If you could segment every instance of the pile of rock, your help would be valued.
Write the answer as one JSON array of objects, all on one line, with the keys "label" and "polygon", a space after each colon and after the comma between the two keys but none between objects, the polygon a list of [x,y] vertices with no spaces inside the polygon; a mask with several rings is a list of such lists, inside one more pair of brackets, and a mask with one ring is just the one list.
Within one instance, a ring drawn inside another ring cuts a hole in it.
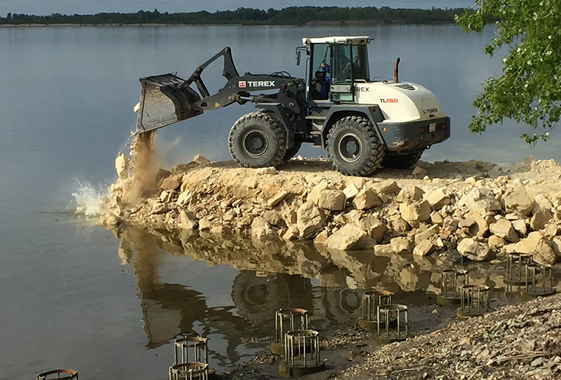
[{"label": "pile of rock", "polygon": [[[170,230],[181,229],[208,231],[213,234],[250,233],[254,242],[265,245],[280,241],[311,240],[332,250],[342,251],[372,249],[381,254],[411,253],[424,256],[440,251],[455,249],[470,260],[483,261],[503,253],[518,252],[533,254],[536,261],[543,265],[552,265],[561,255],[561,193],[556,189],[561,167],[548,161],[547,172],[538,160],[532,167],[542,169],[531,172],[530,180],[518,178],[516,173],[491,178],[489,168],[497,169],[492,165],[482,163],[483,172],[466,178],[455,174],[442,172],[447,163],[425,164],[428,169],[419,167],[412,171],[398,171],[394,179],[347,177],[331,170],[323,170],[318,160],[318,171],[309,174],[316,161],[306,161],[307,166],[283,171],[272,168],[246,169],[227,164],[214,164],[199,155],[192,163],[177,165],[169,171],[161,169],[156,176],[154,189],[144,194],[146,199],[136,204],[130,203],[126,195],[135,181],[126,168],[128,160],[118,158],[119,181],[112,186],[112,197],[103,201],[106,213],[101,219],[103,226],[112,227],[124,221],[132,224]],[[427,176],[431,171],[440,173],[434,178]],[[527,171],[518,176],[529,176]]]}]

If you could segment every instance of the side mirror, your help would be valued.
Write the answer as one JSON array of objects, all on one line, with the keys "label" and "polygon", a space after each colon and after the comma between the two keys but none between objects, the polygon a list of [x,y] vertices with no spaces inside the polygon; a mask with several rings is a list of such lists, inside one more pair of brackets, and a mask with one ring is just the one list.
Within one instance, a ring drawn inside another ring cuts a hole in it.
[{"label": "side mirror", "polygon": [[302,52],[301,50],[297,50],[296,58],[296,62],[297,66],[299,66],[301,62],[301,52]]}]

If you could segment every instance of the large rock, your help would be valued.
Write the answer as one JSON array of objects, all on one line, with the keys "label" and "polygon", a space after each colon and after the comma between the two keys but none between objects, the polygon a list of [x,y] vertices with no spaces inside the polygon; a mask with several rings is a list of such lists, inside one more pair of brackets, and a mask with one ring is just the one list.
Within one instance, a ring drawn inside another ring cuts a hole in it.
[{"label": "large rock", "polygon": [[325,180],[314,186],[310,192],[307,197],[307,201],[310,201],[317,205],[318,205],[321,194],[324,190],[327,190],[332,188],[328,184]]},{"label": "large rock", "polygon": [[275,226],[280,226],[282,219],[280,212],[274,210],[270,210],[263,213],[262,216],[270,225]]},{"label": "large rock", "polygon": [[285,190],[282,190],[276,194],[271,198],[267,200],[267,205],[269,208],[273,208],[274,207],[284,199],[289,193],[289,192]]},{"label": "large rock", "polygon": [[372,215],[368,215],[359,221],[361,227],[365,231],[378,243],[382,241],[384,234],[387,230],[387,226],[381,221],[376,217]]},{"label": "large rock", "polygon": [[359,192],[360,191],[354,183],[352,183],[348,185],[343,191],[347,199],[352,200]]},{"label": "large rock", "polygon": [[117,173],[119,179],[122,180],[129,178],[129,173],[128,168],[130,160],[127,156],[121,153],[122,154],[119,154],[115,161],[115,166]]},{"label": "large rock", "polygon": [[345,193],[339,190],[323,190],[320,195],[318,202],[318,206],[324,209],[335,211],[340,211],[345,209],[346,205],[346,201],[347,197],[346,197]]},{"label": "large rock", "polygon": [[520,220],[516,220],[512,221],[512,225],[515,230],[520,237],[526,237],[528,233],[526,222],[525,220],[519,219]]},{"label": "large rock", "polygon": [[535,214],[540,211],[545,210],[550,210],[553,208],[553,204],[542,194],[538,194],[535,198],[533,202],[532,214]]},{"label": "large rock", "polygon": [[174,190],[180,187],[182,182],[183,176],[183,174],[179,174],[175,175],[171,175],[164,179],[160,187],[164,190]]},{"label": "large rock", "polygon": [[518,212],[523,215],[528,216],[530,215],[533,207],[533,202],[529,197],[526,191],[523,187],[518,187],[511,192],[505,195],[504,200],[505,208],[507,212]]},{"label": "large rock", "polygon": [[311,201],[308,201],[298,208],[297,213],[297,223],[301,238],[308,239],[312,237],[321,231],[325,225],[326,221],[325,215],[322,209],[318,207]]},{"label": "large rock", "polygon": [[197,229],[198,227],[199,222],[195,215],[191,212],[186,210],[181,210],[180,213],[180,220],[179,227],[184,229],[193,230]]},{"label": "large rock", "polygon": [[416,186],[410,185],[412,186],[407,186],[401,190],[399,194],[397,195],[396,200],[398,202],[408,202],[410,203],[419,201],[423,199],[424,191],[418,187]]},{"label": "large rock", "polygon": [[554,250],[540,232],[535,231],[530,233],[526,239],[523,239],[514,246],[515,252],[524,253],[533,255],[534,260],[538,263],[545,266],[550,266],[554,264],[557,258]]},{"label": "large rock", "polygon": [[276,233],[265,219],[261,217],[256,217],[253,221],[251,225],[251,232],[252,240],[256,240],[261,243],[266,243],[275,241],[279,237]]},{"label": "large rock", "polygon": [[390,217],[388,217],[388,220],[392,229],[399,233],[403,233],[408,231],[411,228],[409,224],[399,215],[394,215]]},{"label": "large rock", "polygon": [[484,215],[489,212],[502,210],[502,207],[500,203],[495,197],[492,191],[487,188],[483,187],[479,187],[473,189],[461,198],[457,205],[461,206],[465,206]]},{"label": "large rock", "polygon": [[400,203],[399,210],[402,218],[413,227],[415,228],[419,226],[420,222],[426,221],[430,219],[431,209],[430,205],[428,201],[421,201],[423,202],[407,203]]},{"label": "large rock", "polygon": [[200,155],[196,155],[193,160],[193,162],[195,162],[201,166],[204,167],[209,166],[211,163],[212,162],[208,159]]},{"label": "large rock", "polygon": [[475,241],[473,238],[465,238],[459,243],[457,248],[459,253],[463,256],[473,261],[484,261],[490,257],[491,251],[488,245],[484,243]]},{"label": "large rock", "polygon": [[397,237],[392,239],[391,239],[390,243],[394,253],[399,254],[410,254],[412,253],[414,248],[414,244],[412,240],[406,237]]},{"label": "large rock", "polygon": [[433,253],[436,248],[436,245],[430,240],[424,240],[418,243],[417,243],[413,251],[413,254],[419,256],[427,256]]},{"label": "large rock", "polygon": [[509,242],[514,243],[518,242],[520,240],[518,235],[512,225],[510,221],[506,219],[500,219],[495,223],[490,225],[490,229],[491,233]]},{"label": "large rock", "polygon": [[366,232],[356,226],[351,224],[346,224],[328,238],[326,242],[326,248],[343,251],[354,250],[371,249],[376,243],[374,239],[369,236]]},{"label": "large rock", "polygon": [[383,202],[376,192],[371,189],[363,189],[354,197],[353,203],[356,209],[362,210],[366,210],[375,207],[382,206]]},{"label": "large rock", "polygon": [[400,191],[400,187],[398,185],[396,181],[388,179],[376,185],[375,186],[376,191],[380,194],[390,195],[396,193]]},{"label": "large rock", "polygon": [[530,222],[530,226],[532,230],[537,231],[542,229],[550,222],[553,217],[553,215],[549,209],[543,208],[535,213],[532,217]]},{"label": "large rock", "polygon": [[451,200],[450,191],[446,188],[440,188],[431,192],[426,198],[426,199],[430,204],[433,210],[440,210],[443,206],[451,204]]},{"label": "large rock", "polygon": [[476,223],[469,227],[469,231],[472,236],[484,237],[487,233],[489,229],[489,226],[484,218],[477,211],[471,210],[464,216],[467,218],[472,220]]}]

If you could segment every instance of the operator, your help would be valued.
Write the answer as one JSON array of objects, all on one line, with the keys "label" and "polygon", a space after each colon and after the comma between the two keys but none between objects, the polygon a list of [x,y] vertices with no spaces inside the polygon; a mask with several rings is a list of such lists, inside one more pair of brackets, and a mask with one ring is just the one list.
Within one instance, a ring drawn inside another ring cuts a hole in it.
[{"label": "operator", "polygon": [[330,67],[326,62],[322,62],[320,66],[320,69],[323,73],[323,80],[322,80],[320,89],[319,94],[319,98],[322,99],[328,99],[329,97],[330,84],[331,82]]}]

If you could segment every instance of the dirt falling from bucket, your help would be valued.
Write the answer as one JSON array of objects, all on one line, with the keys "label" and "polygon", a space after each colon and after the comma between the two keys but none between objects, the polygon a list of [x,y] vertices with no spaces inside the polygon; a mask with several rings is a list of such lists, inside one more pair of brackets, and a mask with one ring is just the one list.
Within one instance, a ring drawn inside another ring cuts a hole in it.
[{"label": "dirt falling from bucket", "polygon": [[155,176],[157,169],[159,160],[155,150],[155,144],[157,135],[156,131],[152,131],[139,134],[136,136],[131,148],[132,166],[132,174],[134,178],[134,183],[129,194],[129,203],[137,204],[146,198],[150,191],[155,189],[156,185],[155,180]]}]

